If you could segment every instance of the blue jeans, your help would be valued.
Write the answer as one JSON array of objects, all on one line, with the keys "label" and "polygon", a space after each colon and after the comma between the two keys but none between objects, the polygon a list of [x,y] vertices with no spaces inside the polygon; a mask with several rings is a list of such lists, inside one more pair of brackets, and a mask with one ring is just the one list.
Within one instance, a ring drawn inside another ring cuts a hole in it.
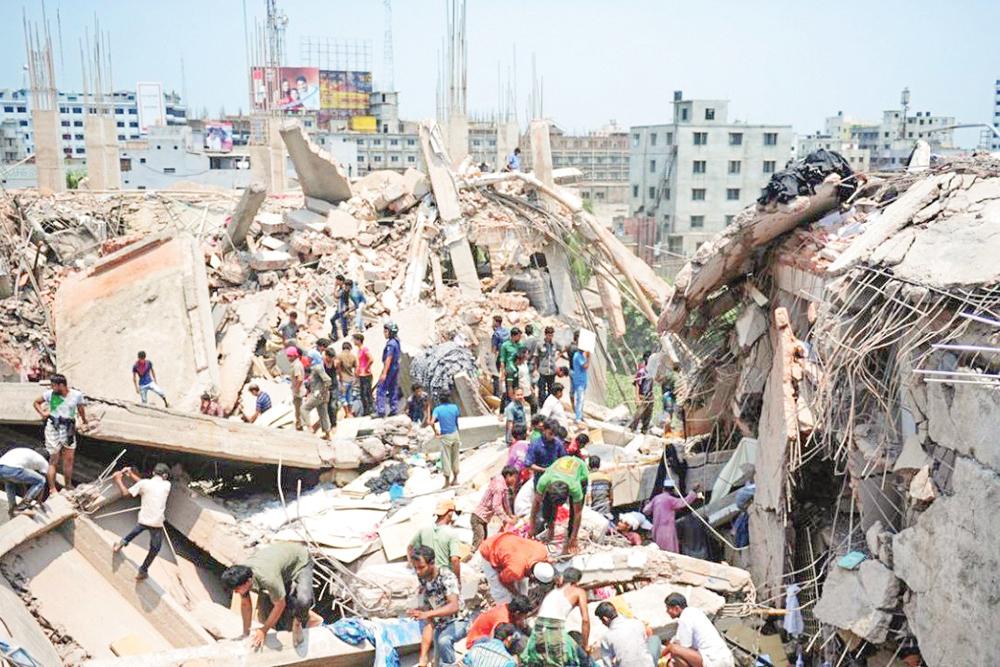
[{"label": "blue jeans", "polygon": [[438,664],[442,667],[447,667],[458,664],[454,646],[456,642],[467,635],[469,623],[464,619],[439,624],[435,626],[433,636],[433,645]]},{"label": "blue jeans", "polygon": [[46,477],[33,470],[3,465],[0,465],[0,480],[4,483],[7,499],[8,511],[12,511],[16,504],[16,485],[24,485],[29,486],[28,492],[21,497],[26,501],[35,499],[43,490],[46,484]]},{"label": "blue jeans", "polygon": [[583,421],[583,415],[584,397],[587,389],[586,385],[581,386],[579,385],[573,385],[573,398],[576,421]]},{"label": "blue jeans", "polygon": [[355,320],[355,330],[362,332],[364,331],[363,317],[363,313],[365,305],[364,303],[355,305],[355,310],[354,316]]},{"label": "blue jeans", "polygon": [[339,338],[337,328],[338,330],[338,321],[340,322],[344,338],[348,337],[349,330],[348,319],[346,311],[342,310],[337,310],[331,319],[332,329],[332,337],[335,341]]},{"label": "blue jeans", "polygon": [[350,409],[352,400],[353,382],[341,382],[341,393],[340,400],[346,409]]},{"label": "blue jeans", "polygon": [[140,572],[146,573],[162,546],[164,528],[147,526],[140,524],[136,524],[130,532],[122,539],[122,543],[126,545],[136,538],[142,531],[149,531],[149,547],[147,555],[140,567]]}]

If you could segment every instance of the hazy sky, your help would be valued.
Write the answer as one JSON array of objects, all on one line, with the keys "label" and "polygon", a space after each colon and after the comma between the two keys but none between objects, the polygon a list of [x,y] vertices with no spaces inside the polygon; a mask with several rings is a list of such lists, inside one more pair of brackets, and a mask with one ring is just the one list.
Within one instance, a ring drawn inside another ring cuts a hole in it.
[{"label": "hazy sky", "polygon": [[[593,129],[613,119],[626,126],[666,120],[673,90],[682,89],[687,97],[730,98],[731,117],[758,122],[791,123],[799,133],[821,129],[824,117],[842,109],[847,115],[876,120],[884,109],[897,107],[901,88],[910,86],[913,109],[955,116],[959,122],[985,122],[992,116],[993,84],[1000,77],[999,2],[903,0],[899,1],[725,0],[682,2],[638,0],[468,0],[468,95],[470,112],[490,112],[496,107],[498,62],[507,70],[516,47],[519,118],[525,117],[533,53],[544,84],[545,114],[569,130]],[[58,74],[60,88],[80,87],[79,40],[96,15],[111,35],[115,88],[132,88],[137,80],[160,80],[167,89],[182,90],[181,62],[184,58],[188,101],[196,111],[207,107],[210,114],[246,108],[243,0],[50,0],[46,6],[56,40],[56,7],[61,15],[64,69]],[[445,30],[445,0],[394,0],[395,87],[400,91],[403,117],[417,119],[434,115],[437,60]],[[288,17],[288,65],[298,65],[302,35],[371,40],[376,83],[382,76],[384,17],[382,0],[278,0]],[[24,48],[19,3],[3,0],[9,20],[0,21],[1,88],[24,86]],[[245,0],[250,26],[265,14],[265,0]],[[29,18],[41,16],[41,1],[26,0]]]}]

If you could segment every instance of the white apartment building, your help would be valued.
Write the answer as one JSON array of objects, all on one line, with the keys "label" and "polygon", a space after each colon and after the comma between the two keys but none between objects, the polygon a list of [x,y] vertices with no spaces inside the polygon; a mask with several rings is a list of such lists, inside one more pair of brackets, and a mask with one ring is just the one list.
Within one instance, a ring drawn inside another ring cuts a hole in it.
[{"label": "white apartment building", "polygon": [[[30,91],[25,89],[0,89],[0,127],[5,127],[0,145],[0,161],[9,163],[18,161],[34,153],[34,137],[32,128]],[[86,154],[84,131],[84,113],[97,113],[93,96],[72,92],[58,92],[58,98],[63,152],[66,157],[76,160],[85,160]],[[121,142],[140,139],[140,133],[135,91],[116,91],[103,103],[112,108],[118,131],[117,140]],[[187,124],[187,110],[177,93],[164,93],[164,100],[167,126]]]},{"label": "white apartment building", "polygon": [[755,201],[773,173],[783,168],[790,158],[794,135],[790,125],[763,125],[728,121],[728,100],[686,100],[678,90],[674,95],[672,123],[630,127],[629,210],[631,216],[655,217],[658,227],[658,243],[671,253],[689,255],[702,243],[723,229],[739,211]]}]

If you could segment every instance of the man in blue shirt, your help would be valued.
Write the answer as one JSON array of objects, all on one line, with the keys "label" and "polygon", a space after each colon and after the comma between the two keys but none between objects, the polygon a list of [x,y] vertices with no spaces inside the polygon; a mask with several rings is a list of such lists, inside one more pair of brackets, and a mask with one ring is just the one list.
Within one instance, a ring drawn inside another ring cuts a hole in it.
[{"label": "man in blue shirt", "polygon": [[355,326],[356,331],[364,332],[363,315],[364,308],[367,301],[362,290],[356,281],[349,281],[349,293],[350,307],[354,310]]},{"label": "man in blue shirt", "polygon": [[516,667],[518,663],[513,657],[520,642],[519,630],[512,623],[501,623],[494,628],[492,638],[482,638],[476,641],[463,657],[463,664],[467,667]]},{"label": "man in blue shirt", "polygon": [[520,171],[521,167],[521,158],[520,156],[521,152],[519,147],[516,147],[512,153],[507,158],[505,171]]},{"label": "man in blue shirt", "polygon": [[536,485],[543,472],[557,459],[567,455],[563,441],[555,435],[559,426],[556,421],[549,419],[544,422],[541,436],[530,443],[525,458],[525,466],[533,472]]},{"label": "man in blue shirt", "polygon": [[331,319],[332,329],[331,339],[336,340],[340,338],[338,334],[338,322],[340,323],[344,338],[348,337],[348,328],[347,313],[350,307],[350,290],[345,276],[338,274],[335,278],[335,287],[336,311]]},{"label": "man in blue shirt", "polygon": [[588,372],[590,360],[590,353],[577,348],[573,353],[571,363],[571,379],[573,391],[573,405],[575,413],[575,418],[577,422],[583,422],[583,413],[584,397],[586,392],[588,381]]},{"label": "man in blue shirt", "polygon": [[260,390],[259,386],[255,383],[251,383],[248,388],[249,392],[255,397],[255,413],[248,418],[244,416],[244,420],[249,422],[254,423],[258,417],[272,407],[272,401],[268,393]]},{"label": "man in blue shirt", "polygon": [[383,368],[376,390],[376,414],[380,417],[392,416],[398,414],[399,402],[401,395],[399,384],[399,372],[401,353],[401,348],[398,338],[398,326],[392,322],[387,322],[384,326],[384,333],[386,341],[382,356]]},{"label": "man in blue shirt", "polygon": [[438,404],[431,413],[431,420],[434,428],[439,437],[441,448],[441,455],[442,471],[445,477],[447,487],[456,485],[459,472],[460,446],[460,439],[458,431],[459,408],[451,400],[447,395],[439,398]]},{"label": "man in blue shirt", "polygon": [[137,355],[137,359],[133,366],[132,370],[133,382],[143,404],[148,402],[148,392],[151,391],[161,397],[164,403],[164,407],[169,407],[164,391],[157,383],[156,374],[151,361],[147,359],[146,351],[139,351]]}]

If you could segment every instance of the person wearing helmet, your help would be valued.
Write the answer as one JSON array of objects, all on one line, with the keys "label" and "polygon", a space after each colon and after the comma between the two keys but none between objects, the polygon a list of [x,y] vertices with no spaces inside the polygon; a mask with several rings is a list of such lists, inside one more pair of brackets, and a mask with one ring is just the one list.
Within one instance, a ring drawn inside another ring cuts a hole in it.
[{"label": "person wearing helmet", "polygon": [[386,341],[382,356],[383,369],[376,388],[376,414],[380,417],[392,416],[398,414],[399,402],[401,394],[399,386],[399,372],[401,353],[401,349],[398,337],[398,326],[392,322],[385,322],[384,327],[384,333]]},{"label": "person wearing helmet", "polygon": [[[136,525],[126,536],[114,545],[113,552],[118,553],[143,531],[149,531],[149,547],[147,555],[137,572],[136,580],[140,581],[148,578],[148,570],[162,546],[166,505],[171,490],[169,466],[164,463],[157,463],[150,478],[142,479],[130,466],[115,472],[113,478],[122,495],[133,497],[142,496]],[[131,487],[127,487],[122,480],[123,475],[127,475],[135,482]]]},{"label": "person wearing helmet", "polygon": [[293,345],[289,345],[285,350],[285,354],[290,364],[290,369],[292,396],[295,419],[295,426],[296,430],[303,430],[303,401],[306,393],[305,380],[306,374],[305,367],[302,362],[298,348]]}]

